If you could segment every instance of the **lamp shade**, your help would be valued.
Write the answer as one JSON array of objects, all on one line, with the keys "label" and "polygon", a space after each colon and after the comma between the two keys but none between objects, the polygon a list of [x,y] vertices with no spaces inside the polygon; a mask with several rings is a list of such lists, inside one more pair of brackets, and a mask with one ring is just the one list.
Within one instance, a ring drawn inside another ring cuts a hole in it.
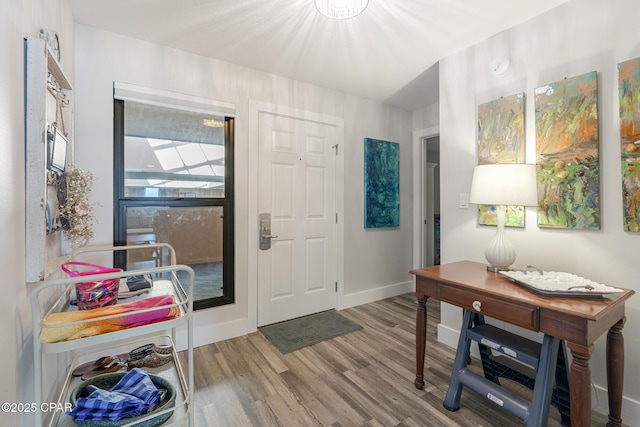
[{"label": "lamp shade", "polygon": [[536,167],[532,164],[488,164],[475,166],[469,199],[470,203],[477,204],[523,206],[537,206]]}]

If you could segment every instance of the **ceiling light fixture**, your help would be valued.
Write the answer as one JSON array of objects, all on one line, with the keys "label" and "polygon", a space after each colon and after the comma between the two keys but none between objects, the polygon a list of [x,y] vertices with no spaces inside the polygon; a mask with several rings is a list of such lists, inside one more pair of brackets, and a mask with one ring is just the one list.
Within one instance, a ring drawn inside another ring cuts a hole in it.
[{"label": "ceiling light fixture", "polygon": [[321,14],[329,18],[336,19],[348,19],[356,16],[363,12],[366,8],[368,6],[369,0],[315,0],[315,7]]},{"label": "ceiling light fixture", "polygon": [[205,118],[204,120],[203,118],[203,125],[206,126],[214,128],[220,128],[224,127],[224,122],[219,120],[213,119],[209,119]]}]

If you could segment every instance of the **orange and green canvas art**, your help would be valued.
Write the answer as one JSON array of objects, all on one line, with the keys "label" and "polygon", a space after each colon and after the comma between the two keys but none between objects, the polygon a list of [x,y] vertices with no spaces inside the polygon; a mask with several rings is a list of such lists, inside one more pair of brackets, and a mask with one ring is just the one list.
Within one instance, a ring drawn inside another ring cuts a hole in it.
[{"label": "orange and green canvas art", "polygon": [[640,58],[637,58],[618,64],[619,90],[620,116],[620,131],[623,203],[623,225],[624,231],[640,232]]},{"label": "orange and green canvas art", "polygon": [[[478,105],[478,164],[513,163],[523,163],[525,159],[525,142],[524,121],[525,95],[523,92],[511,96],[505,97]],[[507,206],[505,221],[505,226],[512,227],[524,227],[525,216],[523,206]],[[478,224],[485,225],[497,225],[497,210],[495,205],[478,205]]]},{"label": "orange and green canvas art", "polygon": [[538,226],[543,227],[574,229],[600,229],[599,182],[599,145],[597,99],[597,71],[588,73],[539,87],[535,89],[535,118],[538,196]]}]

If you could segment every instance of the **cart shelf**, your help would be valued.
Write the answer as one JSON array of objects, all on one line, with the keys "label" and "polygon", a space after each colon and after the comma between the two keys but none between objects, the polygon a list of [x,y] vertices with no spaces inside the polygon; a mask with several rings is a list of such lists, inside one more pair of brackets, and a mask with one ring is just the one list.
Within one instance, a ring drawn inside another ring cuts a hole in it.
[{"label": "cart shelf", "polygon": [[[173,296],[172,304],[114,314],[52,326],[44,324],[44,319],[50,314],[77,310],[70,298],[77,282],[87,282],[88,276],[43,281],[31,295],[33,323],[34,361],[34,386],[37,408],[43,403],[43,385],[42,370],[43,358],[46,354],[66,353],[68,371],[63,385],[59,390],[57,403],[63,406],[67,402],[72,391],[82,381],[70,375],[74,368],[83,363],[97,359],[102,356],[123,354],[140,345],[151,343],[173,346],[173,361],[158,368],[145,368],[149,373],[161,376],[170,381],[177,391],[176,403],[168,425],[193,425],[193,332],[192,317],[193,310],[192,291],[194,272],[189,266],[175,264],[175,252],[171,246],[166,244],[151,244],[147,245],[123,246],[100,248],[86,248],[74,254],[73,259],[95,252],[140,251],[168,252],[167,265],[150,268],[95,275],[90,276],[92,280],[127,277],[148,274],[153,277],[153,285],[149,293],[126,300],[128,302],[156,296]],[[109,320],[146,313],[167,308],[178,309],[179,314],[170,319],[111,332],[66,341],[52,342],[42,342],[40,338],[42,330],[51,327],[65,327]],[[186,324],[187,333],[187,371],[186,380],[175,349],[176,328]],[[47,424],[43,423],[42,412],[36,414],[36,425],[63,426],[74,426],[73,420],[63,413],[53,412]],[[180,272],[187,275],[188,279],[185,287],[178,276]],[[171,330],[171,336],[165,334]]]}]

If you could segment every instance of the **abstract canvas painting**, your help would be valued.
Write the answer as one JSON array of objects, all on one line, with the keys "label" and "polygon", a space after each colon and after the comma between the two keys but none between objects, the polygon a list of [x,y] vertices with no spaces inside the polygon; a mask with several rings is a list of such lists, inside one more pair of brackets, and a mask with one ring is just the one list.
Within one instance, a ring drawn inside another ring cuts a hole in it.
[{"label": "abstract canvas painting", "polygon": [[[478,164],[513,163],[523,163],[525,159],[525,134],[524,123],[525,95],[523,92],[511,96],[505,97],[478,105]],[[507,206],[505,225],[511,227],[524,227],[524,206]],[[497,225],[497,211],[494,205],[478,205],[478,223],[482,225]]]},{"label": "abstract canvas painting", "polygon": [[399,201],[400,179],[399,144],[365,137],[364,145],[364,228],[398,227],[400,223],[400,205]]},{"label": "abstract canvas painting", "polygon": [[[524,206],[506,206],[505,219],[505,226],[523,228],[525,225],[525,211]],[[498,216],[497,206],[493,205],[478,205],[478,224],[483,225],[493,225],[497,226],[497,214]]]},{"label": "abstract canvas painting", "polygon": [[599,182],[599,149],[597,91],[597,71],[588,73],[539,87],[535,89],[535,119],[538,195],[538,226],[543,227],[574,229],[600,229]]},{"label": "abstract canvas painting", "polygon": [[637,58],[618,64],[620,120],[621,165],[622,169],[623,209],[623,230],[636,232],[640,231],[640,58]]},{"label": "abstract canvas painting", "polygon": [[523,163],[525,158],[525,136],[524,123],[525,93],[519,93],[514,95],[487,102],[478,106],[478,150],[479,164],[510,163]]}]

